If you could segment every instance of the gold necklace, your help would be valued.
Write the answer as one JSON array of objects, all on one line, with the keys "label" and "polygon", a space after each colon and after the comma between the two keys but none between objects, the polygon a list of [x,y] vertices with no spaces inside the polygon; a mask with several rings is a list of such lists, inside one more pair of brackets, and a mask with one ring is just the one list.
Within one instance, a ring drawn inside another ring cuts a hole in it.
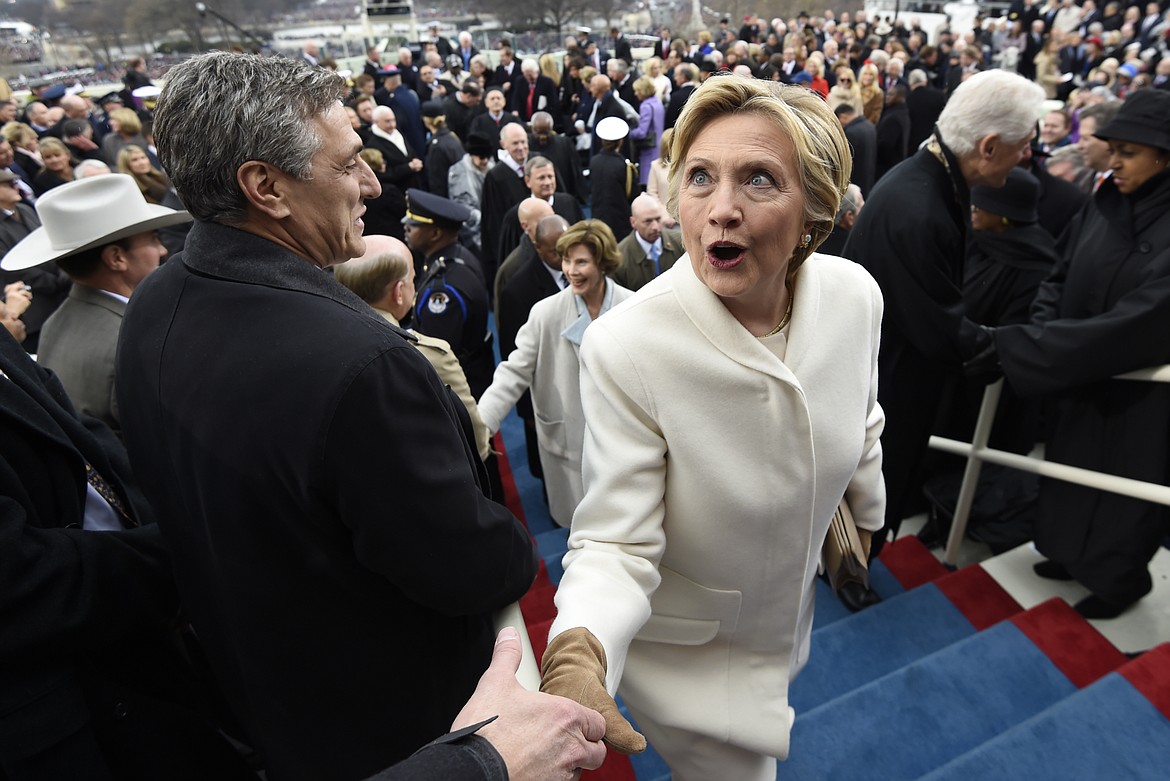
[{"label": "gold necklace", "polygon": [[762,335],[757,337],[757,339],[764,339],[779,333],[788,324],[791,317],[794,296],[790,293],[789,301],[785,312],[780,322],[772,329],[768,332]]}]

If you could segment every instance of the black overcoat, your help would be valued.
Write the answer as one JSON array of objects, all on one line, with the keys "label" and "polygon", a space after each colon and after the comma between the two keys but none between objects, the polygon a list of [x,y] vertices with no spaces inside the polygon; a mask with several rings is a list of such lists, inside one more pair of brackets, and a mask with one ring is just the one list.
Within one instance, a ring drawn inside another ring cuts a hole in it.
[{"label": "black overcoat", "polygon": [[[1164,384],[1110,379],[1119,374],[1170,362],[1170,201],[1170,175],[1163,173],[1127,198],[1107,179],[1062,236],[1062,260],[1037,294],[1030,324],[999,329],[995,338],[1007,380],[1020,394],[1052,394],[1054,402],[1046,459],[1160,484],[1170,483],[1170,387]],[[1133,598],[1145,579],[1146,565],[1156,551],[1170,514],[1163,506],[1054,480],[1042,481],[1036,545],[1047,556],[1066,565],[1077,579],[1097,595],[1122,601]]]},{"label": "black overcoat", "polygon": [[535,576],[535,552],[526,530],[504,507],[485,498],[479,486],[484,477],[464,409],[419,352],[396,329],[324,271],[272,242],[231,227],[196,222],[182,252],[137,288],[125,315],[119,347],[117,385],[128,451],[173,551],[178,586],[214,668],[273,779],[365,778],[445,733],[489,662],[494,640],[492,613],[523,595]]}]

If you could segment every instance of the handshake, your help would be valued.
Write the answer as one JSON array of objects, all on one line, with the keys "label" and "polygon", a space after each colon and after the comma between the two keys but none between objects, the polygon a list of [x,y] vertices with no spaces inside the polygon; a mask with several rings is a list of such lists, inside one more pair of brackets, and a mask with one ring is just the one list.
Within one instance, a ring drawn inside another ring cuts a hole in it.
[{"label": "handshake", "polygon": [[621,715],[605,687],[606,664],[605,652],[597,638],[584,628],[573,628],[552,639],[543,657],[541,693],[528,692],[515,679],[522,655],[521,639],[514,628],[504,628],[498,636],[491,664],[480,680],[474,694],[453,722],[452,732],[497,717],[477,732],[491,743],[504,759],[511,781],[578,778],[582,769],[597,769],[604,760],[607,745],[622,753],[636,753],[645,749],[646,741]]}]

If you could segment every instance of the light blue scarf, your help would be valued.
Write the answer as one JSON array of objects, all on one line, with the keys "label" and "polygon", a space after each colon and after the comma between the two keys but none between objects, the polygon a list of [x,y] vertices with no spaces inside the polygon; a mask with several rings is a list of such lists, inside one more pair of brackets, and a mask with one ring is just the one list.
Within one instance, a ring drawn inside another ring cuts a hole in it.
[{"label": "light blue scarf", "polygon": [[[562,336],[580,347],[586,329],[593,321],[589,314],[588,307],[582,296],[574,295],[579,317],[562,332]],[[611,280],[605,279],[606,288],[602,304],[598,316],[605,313],[612,306],[614,291],[614,285]]]}]

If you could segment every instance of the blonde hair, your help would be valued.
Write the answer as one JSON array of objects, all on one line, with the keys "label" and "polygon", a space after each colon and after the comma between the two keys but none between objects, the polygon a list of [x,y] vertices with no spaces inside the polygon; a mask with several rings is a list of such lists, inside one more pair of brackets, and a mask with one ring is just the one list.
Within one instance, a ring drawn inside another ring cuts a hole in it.
[{"label": "blonde hair", "polygon": [[656,87],[653,81],[648,76],[642,76],[634,81],[633,88],[635,95],[644,100],[656,94]]},{"label": "blonde hair", "polygon": [[125,135],[137,135],[141,133],[141,122],[137,114],[133,109],[125,108],[120,108],[109,113],[109,119],[116,120],[119,124],[119,133]]},{"label": "blonde hair", "polygon": [[808,246],[795,248],[788,272],[790,278],[804,261],[831,232],[839,205],[848,185],[852,167],[852,154],[841,125],[818,94],[803,88],[770,81],[728,76],[710,78],[692,94],[675,126],[669,154],[669,186],[667,208],[677,218],[682,174],[688,150],[708,123],[724,116],[743,114],[760,116],[774,121],[793,146],[796,166],[804,196],[803,220],[812,239]]},{"label": "blonde hair", "polygon": [[6,122],[0,132],[5,140],[9,141],[12,146],[22,148],[31,140],[36,140],[38,137],[36,131],[29,125],[25,123],[17,121]]},{"label": "blonde hair", "polygon": [[546,52],[539,57],[540,72],[551,79],[555,85],[559,86],[561,78],[561,70],[555,57],[551,54]]},{"label": "blonde hair", "polygon": [[63,142],[53,137],[49,136],[40,140],[39,149],[43,159],[45,155],[54,154],[62,154],[69,158],[71,155],[69,149]]},{"label": "blonde hair", "polygon": [[385,169],[385,161],[383,153],[379,150],[375,148],[368,147],[362,149],[359,155],[375,172],[379,172]]},{"label": "blonde hair", "polygon": [[598,219],[588,219],[576,223],[568,228],[557,241],[556,248],[559,255],[564,257],[570,248],[576,245],[584,245],[590,250],[599,268],[604,275],[609,276],[620,266],[621,261],[616,239],[610,227],[604,222]]}]

